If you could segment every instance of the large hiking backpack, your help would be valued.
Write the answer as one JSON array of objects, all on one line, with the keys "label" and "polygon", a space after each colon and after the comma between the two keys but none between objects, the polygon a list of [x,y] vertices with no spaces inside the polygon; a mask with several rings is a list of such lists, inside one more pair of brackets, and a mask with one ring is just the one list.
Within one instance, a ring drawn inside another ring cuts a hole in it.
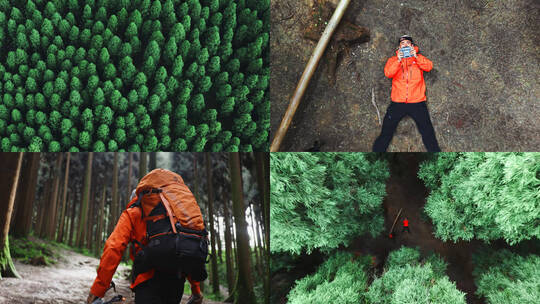
[{"label": "large hiking backpack", "polygon": [[129,207],[141,207],[142,218],[146,223],[146,237],[148,242],[146,246],[137,241],[133,242],[142,249],[135,256],[133,271],[134,276],[155,269],[161,273],[167,273],[177,276],[189,275],[194,281],[204,281],[207,277],[205,266],[208,253],[208,238],[201,212],[194,196],[178,174],[164,169],[155,169],[142,178],[136,189],[136,202]]}]

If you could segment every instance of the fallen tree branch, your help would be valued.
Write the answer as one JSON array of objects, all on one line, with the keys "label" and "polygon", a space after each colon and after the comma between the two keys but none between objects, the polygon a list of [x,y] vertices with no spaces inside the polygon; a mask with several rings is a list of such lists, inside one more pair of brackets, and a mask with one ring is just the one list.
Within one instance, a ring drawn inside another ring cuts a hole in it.
[{"label": "fallen tree branch", "polygon": [[378,118],[379,124],[380,125],[382,124],[381,121],[380,113],[375,101],[375,98],[374,87],[372,87],[372,103],[376,110]]},{"label": "fallen tree branch", "polygon": [[351,0],[341,0],[336,8],[317,45],[314,50],[312,55],[299,81],[295,91],[291,99],[288,107],[283,117],[279,127],[275,135],[270,148],[270,152],[277,152],[290,125],[293,117],[298,107],[308,85],[312,76],[315,71],[319,61],[327,46],[333,33],[339,24],[347,7]]},{"label": "fallen tree branch", "polygon": [[390,234],[394,233],[393,232],[393,230],[398,219],[401,213],[403,208],[400,208],[400,209],[393,223],[392,227],[390,231]]}]

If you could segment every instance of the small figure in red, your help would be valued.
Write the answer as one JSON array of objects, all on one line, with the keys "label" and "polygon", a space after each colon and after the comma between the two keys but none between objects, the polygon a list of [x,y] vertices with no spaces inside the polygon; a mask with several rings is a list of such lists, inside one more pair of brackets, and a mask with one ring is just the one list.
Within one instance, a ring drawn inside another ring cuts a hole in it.
[{"label": "small figure in red", "polygon": [[405,216],[405,219],[403,221],[403,227],[402,232],[405,232],[406,231],[410,233],[409,226],[409,222],[407,218]]}]

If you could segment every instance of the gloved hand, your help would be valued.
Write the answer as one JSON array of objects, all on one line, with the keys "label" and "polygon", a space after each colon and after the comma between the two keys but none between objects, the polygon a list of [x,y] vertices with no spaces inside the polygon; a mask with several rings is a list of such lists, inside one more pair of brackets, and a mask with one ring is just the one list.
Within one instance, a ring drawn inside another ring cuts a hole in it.
[{"label": "gloved hand", "polygon": [[94,302],[97,298],[98,300],[98,297],[94,295],[90,292],[87,299],[86,303],[88,304],[92,304],[92,302]]}]

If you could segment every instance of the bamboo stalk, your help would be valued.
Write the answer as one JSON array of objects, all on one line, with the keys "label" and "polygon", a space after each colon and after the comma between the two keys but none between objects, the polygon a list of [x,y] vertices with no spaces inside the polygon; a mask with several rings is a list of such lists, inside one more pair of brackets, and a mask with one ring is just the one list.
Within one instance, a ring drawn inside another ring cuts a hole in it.
[{"label": "bamboo stalk", "polygon": [[323,54],[331,38],[333,33],[337,27],[350,1],[351,0],[340,0],[340,2],[336,8],[317,45],[314,50],[298,83],[295,91],[292,97],[271,145],[270,150],[272,152],[277,152],[290,125],[293,117],[298,107],[308,85],[312,76],[315,71],[319,61]]},{"label": "bamboo stalk", "polygon": [[393,232],[394,227],[401,213],[403,208],[400,208],[400,209],[393,223],[392,227],[390,231],[390,234],[394,233]]}]

